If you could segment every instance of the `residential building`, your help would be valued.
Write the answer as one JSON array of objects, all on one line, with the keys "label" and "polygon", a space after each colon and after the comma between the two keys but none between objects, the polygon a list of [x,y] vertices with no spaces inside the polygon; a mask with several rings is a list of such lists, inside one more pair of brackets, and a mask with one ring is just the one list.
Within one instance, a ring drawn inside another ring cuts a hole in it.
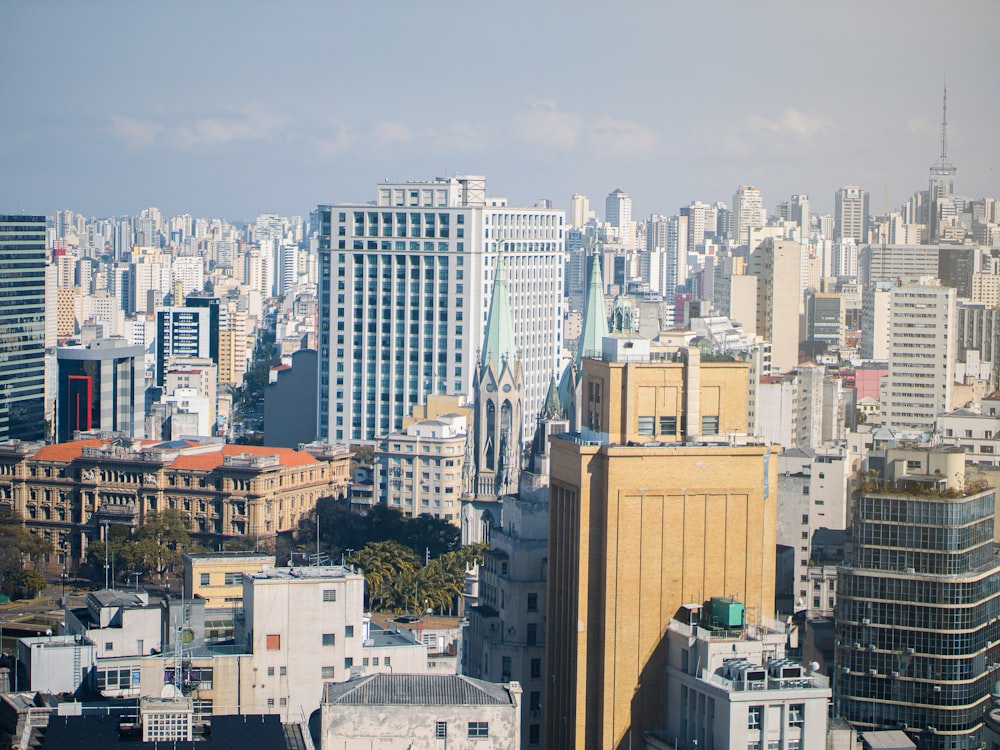
[{"label": "residential building", "polygon": [[868,360],[875,360],[883,362],[888,360],[890,344],[889,325],[891,294],[891,285],[885,284],[872,289],[864,289],[862,293],[861,336],[861,358]]},{"label": "residential building", "polygon": [[644,745],[655,750],[678,747],[717,748],[769,748],[773,750],[827,750],[828,704],[832,693],[829,679],[785,657],[786,632],[778,623],[747,628],[743,620],[743,605],[728,598],[715,597],[703,606],[687,605],[679,611],[688,622],[672,617],[667,630],[667,699],[663,711],[664,729],[655,740]]},{"label": "residential building", "polygon": [[549,748],[615,748],[640,743],[646,731],[664,725],[666,659],[663,638],[672,616],[682,604],[699,599],[708,591],[739,592],[749,604],[753,624],[774,614],[774,562],[777,462],[769,446],[747,444],[746,433],[748,364],[742,362],[702,361],[697,349],[651,350],[648,340],[621,335],[604,337],[601,358],[582,357],[577,428],[552,439],[546,636],[545,741]]},{"label": "residential building", "polygon": [[839,378],[826,377],[824,367],[803,365],[781,376],[761,377],[757,386],[755,434],[771,442],[787,448],[814,449],[826,442],[843,438],[845,433],[843,391]]},{"label": "residential building", "polygon": [[578,229],[583,228],[587,223],[590,217],[590,210],[589,199],[584,194],[574,193],[571,199],[571,203],[570,212],[568,218],[568,225]]},{"label": "residential building", "polygon": [[459,525],[460,501],[464,487],[469,420],[465,414],[447,413],[409,424],[402,432],[394,432],[381,440],[375,454],[377,502],[394,508],[409,516],[415,517],[427,513]]},{"label": "residential building", "polygon": [[869,192],[857,186],[851,185],[838,189],[835,195],[834,234],[834,242],[842,242],[846,239],[853,239],[855,244],[859,246],[868,241],[869,207]]},{"label": "residential building", "polygon": [[97,431],[118,432],[133,438],[141,438],[145,435],[144,412],[144,352],[141,346],[130,346],[125,338],[100,338],[85,345],[70,345],[58,347],[56,352],[57,376],[56,438],[60,443],[72,440],[75,432]]},{"label": "residential building", "polygon": [[0,440],[39,440],[46,436],[45,418],[45,344],[46,220],[45,216],[0,214],[0,278],[7,281],[0,290]]},{"label": "residential building", "polygon": [[989,466],[1000,466],[1000,393],[992,393],[979,404],[952,410],[938,415],[935,433],[940,436],[942,445],[958,447],[965,453],[966,462]]},{"label": "residential building", "polygon": [[607,196],[605,206],[605,221],[616,230],[615,240],[626,250],[632,250],[635,245],[634,241],[635,229],[632,219],[632,201],[630,196],[620,189],[616,189]]},{"label": "residential building", "polygon": [[746,272],[757,278],[756,290],[757,296],[755,334],[770,342],[773,368],[783,372],[798,366],[799,322],[800,309],[803,302],[800,287],[802,260],[802,246],[795,242],[767,238],[750,254]]},{"label": "residential building", "polygon": [[393,673],[369,676],[343,683],[326,685],[322,704],[320,737],[322,748],[343,748],[347,750],[366,750],[372,747],[448,748],[452,750],[518,750],[520,746],[521,687],[515,682],[496,684],[457,675],[418,675]]},{"label": "residential building", "polygon": [[982,747],[984,714],[990,706],[990,692],[997,679],[1000,645],[995,628],[995,592],[1000,584],[1000,566],[994,553],[995,489],[966,482],[964,455],[960,449],[887,449],[882,471],[861,485],[856,501],[848,562],[838,572],[834,711],[859,729],[902,728],[923,748],[969,750]]},{"label": "residential building", "polygon": [[955,367],[956,347],[956,300],[955,289],[943,286],[935,279],[924,278],[893,288],[890,299],[890,347],[882,410],[883,425],[893,431],[930,432],[938,415],[950,409]]},{"label": "residential building", "polygon": [[740,186],[734,194],[732,216],[732,231],[730,235],[730,244],[736,246],[750,244],[751,231],[764,227],[766,220],[766,210],[764,206],[761,190],[753,186]]},{"label": "residential building", "polygon": [[[161,609],[149,607],[149,595],[144,591],[105,589],[88,594],[85,607],[77,609],[65,609],[65,634],[82,638],[94,646],[94,658],[99,659],[118,657],[140,657],[161,650]],[[122,687],[130,689],[131,685]]]},{"label": "residential building", "polygon": [[[510,207],[502,198],[487,198],[484,177],[466,176],[429,181],[379,184],[375,204],[320,205],[319,439],[335,441],[371,441],[401,428],[404,417],[430,394],[468,395],[472,392],[478,352],[482,346],[499,252],[504,251],[515,343],[523,369],[525,415],[534,415],[542,405],[551,375],[559,369],[562,344],[564,237],[564,214],[551,209]],[[533,429],[532,417],[524,416],[521,425],[522,435]]]}]

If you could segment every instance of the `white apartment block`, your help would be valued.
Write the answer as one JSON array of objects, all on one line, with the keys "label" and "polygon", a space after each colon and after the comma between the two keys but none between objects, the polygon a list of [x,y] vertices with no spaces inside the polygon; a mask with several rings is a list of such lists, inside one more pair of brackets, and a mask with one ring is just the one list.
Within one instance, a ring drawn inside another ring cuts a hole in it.
[{"label": "white apartment block", "polygon": [[463,493],[463,473],[469,424],[467,417],[456,414],[448,414],[410,424],[404,431],[392,433],[380,442],[375,454],[376,477],[375,486],[379,502],[414,517],[427,513],[458,524],[460,515],[460,498]]},{"label": "white apartment block", "polygon": [[936,431],[940,436],[943,445],[961,447],[965,453],[965,462],[994,467],[1000,467],[1000,403],[995,394],[984,400],[975,409],[961,408],[939,415]]},{"label": "white apartment block", "polygon": [[799,337],[799,319],[803,298],[801,291],[802,267],[802,246],[794,241],[767,238],[750,255],[746,273],[757,277],[757,293],[755,333],[771,343],[773,368],[783,372],[796,367],[798,363]]},{"label": "white apartment block", "polygon": [[939,280],[926,277],[892,290],[890,304],[890,332],[889,371],[885,383],[882,411],[883,425],[895,432],[932,432],[938,415],[950,409],[954,379],[956,347],[956,293],[953,288],[941,286]]},{"label": "white apartment block", "polygon": [[503,250],[517,347],[524,372],[523,434],[530,435],[552,376],[561,365],[564,271],[564,214],[559,210],[509,207],[504,199],[487,199],[484,177],[466,176],[419,182],[380,184],[374,204],[323,205],[317,210],[320,218],[320,330],[319,437],[331,441],[372,441],[402,427],[404,416],[431,394],[471,394],[478,352],[482,345],[498,253]]},{"label": "white apartment block", "polygon": [[665,731],[660,739],[647,739],[646,748],[748,748],[754,750],[826,750],[828,703],[832,695],[829,680],[784,657],[785,628],[721,629],[708,624],[708,607],[684,607],[695,622],[685,623],[673,618],[668,627],[667,699],[664,708]]}]

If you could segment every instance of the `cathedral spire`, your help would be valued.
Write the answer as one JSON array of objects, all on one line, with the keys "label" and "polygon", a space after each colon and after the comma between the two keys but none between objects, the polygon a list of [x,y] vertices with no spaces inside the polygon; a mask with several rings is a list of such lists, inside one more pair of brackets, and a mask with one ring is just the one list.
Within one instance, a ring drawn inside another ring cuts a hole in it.
[{"label": "cathedral spire", "polygon": [[589,283],[584,308],[582,328],[578,348],[574,362],[578,368],[583,357],[601,350],[603,339],[609,333],[600,263],[601,257],[600,252],[594,252]]},{"label": "cathedral spire", "polygon": [[513,319],[510,304],[504,255],[502,251],[503,236],[500,236],[497,244],[502,248],[498,255],[494,283],[484,338],[484,344],[481,356],[481,365],[484,369],[491,360],[498,373],[506,361],[513,363],[516,356]]}]

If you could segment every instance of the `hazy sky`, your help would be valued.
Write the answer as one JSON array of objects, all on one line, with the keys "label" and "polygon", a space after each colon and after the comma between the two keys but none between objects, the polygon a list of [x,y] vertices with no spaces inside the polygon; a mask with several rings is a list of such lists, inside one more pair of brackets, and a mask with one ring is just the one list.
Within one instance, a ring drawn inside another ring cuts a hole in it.
[{"label": "hazy sky", "polygon": [[634,216],[672,212],[693,199],[730,202],[739,183],[761,186],[769,210],[793,193],[809,193],[815,211],[832,211],[835,188],[858,183],[872,192],[872,212],[881,212],[886,184],[890,208],[927,184],[928,167],[938,157],[942,83],[947,76],[949,91],[949,158],[958,168],[958,193],[975,197],[1000,195],[1000,65],[995,47],[1000,15],[999,0],[856,0],[779,2],[638,0],[592,1],[238,0],[1,0],[0,5],[0,212],[50,213],[66,207],[93,216],[133,214],[150,205],[166,212],[244,220],[263,212],[304,215],[319,203],[372,200],[377,182],[463,174],[486,174],[488,192],[524,206],[546,197],[565,210],[574,191],[584,193],[602,218],[606,193],[619,187],[632,195]]}]

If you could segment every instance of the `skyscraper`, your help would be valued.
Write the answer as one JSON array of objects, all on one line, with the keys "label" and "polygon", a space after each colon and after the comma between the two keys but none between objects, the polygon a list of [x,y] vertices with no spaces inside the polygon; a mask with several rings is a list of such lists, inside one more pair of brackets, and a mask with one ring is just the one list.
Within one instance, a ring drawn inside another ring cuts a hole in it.
[{"label": "skyscraper", "polygon": [[46,217],[40,216],[0,215],[0,441],[12,439],[37,440],[45,437],[45,337]]},{"label": "skyscraper", "polygon": [[848,563],[838,569],[834,692],[835,710],[860,730],[902,728],[926,750],[970,750],[981,747],[982,717],[988,708],[1000,658],[997,624],[996,591],[1000,590],[1000,568],[993,550],[995,489],[965,483],[965,455],[961,448],[939,449],[913,448],[886,450],[881,477],[866,480],[855,503]]},{"label": "skyscraper", "polygon": [[632,205],[630,196],[620,189],[616,189],[607,196],[606,203],[606,221],[618,230],[619,242],[627,249],[633,249],[634,243],[634,228],[632,220]]},{"label": "skyscraper", "polygon": [[941,286],[937,279],[926,278],[892,289],[890,294],[889,315],[889,367],[882,410],[883,425],[894,431],[933,432],[936,416],[950,409],[954,378],[956,346],[956,293],[954,288]]},{"label": "skyscraper", "polygon": [[590,216],[590,210],[589,199],[583,194],[576,193],[572,196],[571,203],[570,214],[568,222],[570,226],[578,229],[585,226]]},{"label": "skyscraper", "polygon": [[376,204],[320,205],[320,331],[319,438],[336,442],[370,440],[402,428],[403,417],[430,394],[470,394],[483,338],[499,250],[504,249],[515,345],[523,368],[524,400],[522,435],[530,435],[550,380],[559,367],[562,337],[564,213],[550,209],[510,207],[502,198],[486,198],[485,177],[465,176],[417,182],[379,184]]},{"label": "skyscraper", "polygon": [[736,592],[752,611],[747,622],[773,617],[777,467],[769,446],[727,444],[725,434],[746,432],[748,364],[740,362],[701,362],[698,349],[651,350],[649,340],[623,335],[605,336],[600,359],[583,357],[576,431],[557,435],[550,441],[551,461],[546,673],[545,726],[546,748],[640,748],[645,730],[665,725],[666,627],[681,605]]},{"label": "skyscraper", "polygon": [[761,191],[758,187],[741,185],[734,194],[732,214],[732,229],[730,237],[731,244],[737,246],[749,243],[749,230],[762,228],[766,222],[766,212]]},{"label": "skyscraper", "polygon": [[746,274],[757,276],[756,333],[771,343],[773,368],[780,372],[788,371],[798,365],[799,323],[800,306],[803,302],[801,291],[802,246],[797,242],[767,238],[750,254]]},{"label": "skyscraper", "polygon": [[869,207],[869,193],[857,186],[850,185],[842,187],[835,193],[834,240],[839,241],[849,238],[853,239],[858,246],[867,242]]},{"label": "skyscraper", "polygon": [[[156,384],[161,387],[164,383],[167,365],[170,357],[184,357],[211,358],[218,364],[218,348],[213,358],[211,347],[213,336],[211,321],[211,310],[207,307],[195,307],[172,307],[160,308],[157,312],[156,353]],[[218,334],[217,329],[214,335],[217,348]]]}]

